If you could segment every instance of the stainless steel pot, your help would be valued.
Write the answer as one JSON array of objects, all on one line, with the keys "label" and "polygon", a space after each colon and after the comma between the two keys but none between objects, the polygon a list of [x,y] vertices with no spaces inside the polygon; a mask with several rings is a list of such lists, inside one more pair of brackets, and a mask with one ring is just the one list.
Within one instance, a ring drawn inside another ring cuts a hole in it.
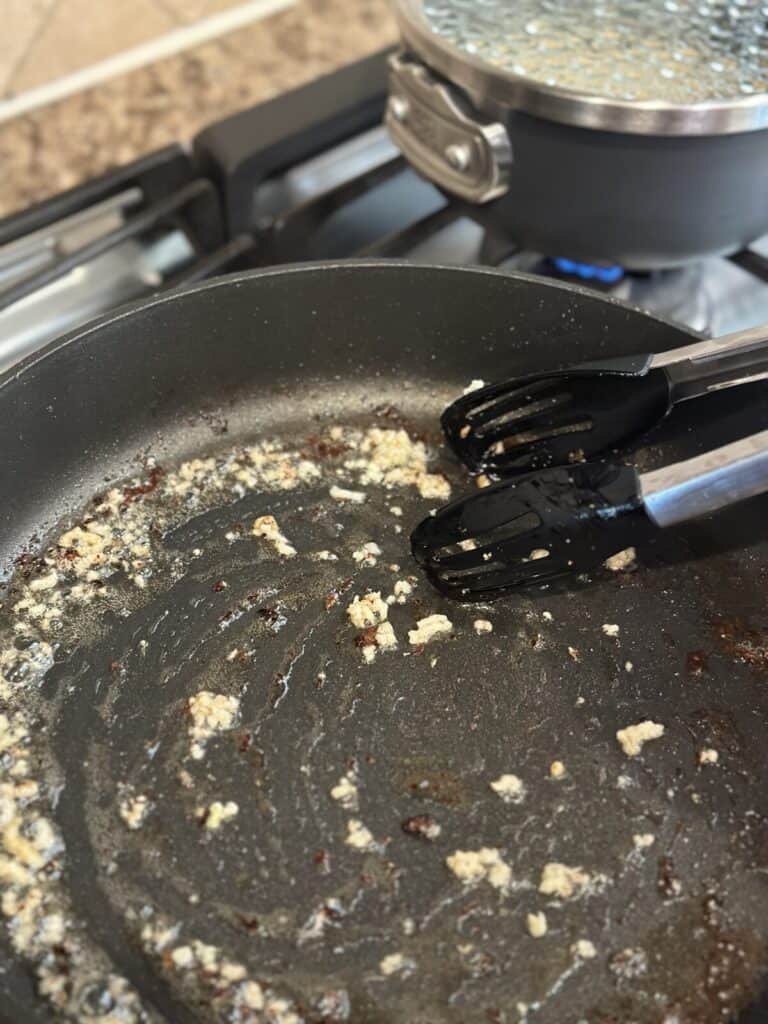
[{"label": "stainless steel pot", "polygon": [[405,49],[391,60],[391,87],[386,119],[391,136],[417,171],[447,192],[474,203],[494,203],[500,222],[522,245],[553,256],[614,263],[638,270],[678,265],[703,256],[737,251],[768,231],[768,97],[765,93],[686,105],[658,102],[621,100],[575,92],[516,75],[464,53],[434,32],[423,12],[421,0],[393,0]]}]

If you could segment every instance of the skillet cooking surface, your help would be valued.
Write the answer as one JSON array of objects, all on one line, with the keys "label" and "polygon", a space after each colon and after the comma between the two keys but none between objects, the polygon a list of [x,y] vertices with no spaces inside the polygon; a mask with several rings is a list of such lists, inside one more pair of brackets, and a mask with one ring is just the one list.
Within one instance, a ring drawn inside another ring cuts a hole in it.
[{"label": "skillet cooking surface", "polygon": [[[441,501],[445,478],[455,496],[470,485],[435,436],[439,411],[472,379],[685,343],[684,332],[576,289],[481,271],[345,264],[228,279],[120,316],[58,344],[0,383],[0,433],[8,443],[0,474],[0,553],[11,574],[0,611],[3,686],[0,696],[0,864],[8,969],[0,977],[0,1018],[83,1020],[442,1022],[712,1022],[732,1019],[756,1000],[768,962],[768,838],[765,739],[768,716],[764,499],[668,536],[640,556],[640,569],[601,574],[591,586],[480,607],[446,603],[417,575],[406,549],[409,527]],[[683,408],[636,455],[644,469],[768,426],[760,387],[712,397],[703,427]],[[398,647],[349,620],[347,606],[370,590],[396,599],[386,608]],[[615,731],[646,720],[664,725],[664,734],[629,757]],[[447,615],[451,629],[426,643],[408,641],[418,619]],[[364,504],[334,492],[333,486],[367,495]]]}]

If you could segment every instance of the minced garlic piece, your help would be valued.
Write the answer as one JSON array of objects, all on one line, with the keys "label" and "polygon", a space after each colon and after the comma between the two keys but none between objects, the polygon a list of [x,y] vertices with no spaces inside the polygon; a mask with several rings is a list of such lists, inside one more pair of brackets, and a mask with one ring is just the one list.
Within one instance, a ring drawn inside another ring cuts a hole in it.
[{"label": "minced garlic piece", "polygon": [[346,810],[358,810],[359,802],[359,796],[358,789],[355,783],[355,777],[350,771],[346,775],[341,777],[336,785],[330,790],[330,794],[333,799],[341,804]]},{"label": "minced garlic piece", "polygon": [[638,756],[646,742],[657,739],[663,736],[665,732],[664,725],[648,720],[624,728],[616,732],[616,737],[626,755],[630,757]]},{"label": "minced garlic piece", "polygon": [[265,1006],[265,1018],[272,1024],[302,1024],[303,1018],[298,1015],[294,1010],[289,1000],[284,998],[270,998]]},{"label": "minced garlic piece", "polygon": [[393,590],[393,594],[387,598],[387,603],[391,605],[395,603],[401,605],[405,604],[408,597],[413,593],[413,585],[406,579],[396,581]]},{"label": "minced garlic piece", "polygon": [[251,531],[254,536],[267,540],[273,546],[279,555],[288,558],[295,557],[297,553],[295,548],[282,533],[275,518],[270,515],[259,516],[254,522]]},{"label": "minced garlic piece", "polygon": [[520,803],[524,800],[526,792],[525,786],[522,780],[517,776],[513,774],[503,774],[497,779],[493,781],[489,784],[491,789],[506,803]]},{"label": "minced garlic piece", "polygon": [[388,618],[388,607],[381,597],[380,591],[366,594],[363,598],[356,596],[347,609],[347,614],[353,626],[360,629],[370,628],[379,625]]},{"label": "minced garlic piece", "polygon": [[385,650],[389,649],[393,649],[397,647],[397,638],[391,623],[387,621],[381,624],[377,627],[375,635],[376,643],[378,647]]},{"label": "minced garlic piece", "polygon": [[43,946],[50,947],[56,946],[63,942],[66,932],[66,923],[64,917],[60,914],[51,914],[45,916],[40,923],[37,938]]},{"label": "minced garlic piece", "polygon": [[478,619],[473,622],[475,633],[479,635],[489,634],[493,632],[493,624],[488,620]]},{"label": "minced garlic piece", "polygon": [[548,925],[546,915],[542,912],[528,913],[526,919],[526,925],[530,935],[535,938],[541,938],[547,933]]},{"label": "minced garlic piece", "polygon": [[422,497],[445,500],[450,496],[450,486],[444,476],[427,472],[427,450],[423,442],[412,440],[405,430],[370,428],[363,436],[357,447],[357,457],[346,461],[345,468],[356,473],[361,485],[378,484],[389,488],[397,486],[415,486]]},{"label": "minced garlic piece", "polygon": [[4,753],[28,738],[28,733],[26,728],[20,715],[14,715],[11,719],[4,713],[0,713],[0,756]]},{"label": "minced garlic piece", "polygon": [[238,698],[203,690],[188,699],[188,708],[192,723],[187,731],[193,741],[191,754],[194,759],[199,760],[204,756],[205,742],[216,734],[230,730],[236,725],[239,717],[240,703]]},{"label": "minced garlic piece", "polygon": [[328,561],[333,562],[338,561],[338,556],[334,553],[328,550],[322,550],[309,555],[315,561]]},{"label": "minced garlic piece", "polygon": [[381,548],[374,542],[366,542],[358,549],[353,552],[353,558],[356,563],[361,566],[367,566],[374,567],[377,563],[377,556],[382,555]]},{"label": "minced garlic piece", "polygon": [[577,867],[572,867],[556,862],[552,862],[544,865],[538,891],[544,895],[554,895],[562,899],[569,899],[586,886],[590,881],[590,875]]},{"label": "minced garlic piece", "polygon": [[633,834],[633,843],[636,849],[640,850],[650,848],[655,842],[655,835],[648,833],[642,834]]},{"label": "minced garlic piece", "polygon": [[379,968],[381,974],[387,976],[407,970],[412,970],[414,966],[414,961],[398,952],[386,956],[380,961]]},{"label": "minced garlic piece", "polygon": [[234,963],[227,961],[223,961],[220,968],[219,973],[220,977],[225,981],[232,983],[244,980],[247,976],[247,970],[243,965]]},{"label": "minced garlic piece", "polygon": [[434,614],[417,621],[417,628],[408,632],[409,643],[414,646],[427,644],[436,637],[450,634],[453,630],[453,623],[443,614]]},{"label": "minced garlic piece", "polygon": [[1,838],[3,847],[6,853],[21,866],[37,870],[43,867],[45,863],[45,859],[36,842],[23,836],[21,832],[23,822],[20,817],[13,817],[3,830]]},{"label": "minced garlic piece", "polygon": [[417,486],[420,496],[426,499],[437,500],[447,500],[451,494],[451,489],[447,480],[441,474],[428,474],[426,473],[420,476]]},{"label": "minced garlic piece", "polygon": [[717,750],[710,748],[704,748],[699,753],[698,760],[701,765],[710,764],[716,764],[719,760],[719,753]]},{"label": "minced garlic piece", "polygon": [[191,967],[195,960],[194,952],[190,946],[181,946],[173,949],[170,953],[170,958],[174,965],[180,968],[185,969]]},{"label": "minced garlic piece", "polygon": [[58,574],[55,570],[51,570],[47,575],[33,579],[29,584],[30,591],[37,592],[51,589],[56,586],[58,579]]},{"label": "minced garlic piece", "polygon": [[531,561],[541,560],[550,557],[550,550],[543,548],[539,548],[531,551],[528,556],[528,560]]},{"label": "minced garlic piece", "polygon": [[263,441],[247,450],[246,455],[250,465],[244,465],[240,459],[228,471],[238,483],[250,489],[293,490],[301,484],[313,482],[322,476],[321,471],[315,463],[303,458],[296,452],[284,451],[276,441]]},{"label": "minced garlic piece", "polygon": [[566,768],[562,761],[556,760],[550,766],[550,776],[554,779],[562,779],[567,773]]},{"label": "minced garlic piece", "polygon": [[592,959],[596,957],[597,953],[595,946],[590,940],[580,939],[571,945],[571,952],[576,956],[582,959]]},{"label": "minced garlic piece", "polygon": [[75,526],[61,536],[57,543],[57,547],[63,551],[72,550],[76,551],[78,557],[68,564],[73,572],[80,576],[85,576],[88,571],[99,568],[107,561],[107,555],[114,543],[112,530],[101,522],[91,521],[82,526]]},{"label": "minced garlic piece", "polygon": [[617,624],[606,624],[608,623],[602,625],[602,632],[607,636],[615,638],[619,636],[620,628]]},{"label": "minced garlic piece", "polygon": [[240,989],[242,1000],[246,1007],[253,1010],[261,1010],[264,1006],[264,1000],[263,991],[260,985],[252,980],[249,980],[244,982]]},{"label": "minced garlic piece", "polygon": [[202,813],[204,827],[208,830],[213,831],[218,830],[222,824],[234,818],[239,812],[239,807],[237,803],[230,801],[223,803],[220,801],[215,801]]},{"label": "minced garlic piece", "polygon": [[365,502],[367,498],[366,493],[345,489],[333,484],[329,491],[330,497],[334,500],[342,502],[348,502],[354,504],[361,504]]},{"label": "minced garlic piece", "polygon": [[373,849],[376,845],[372,834],[368,828],[358,819],[350,819],[347,824],[347,836],[345,840],[346,844],[358,850],[368,850]]},{"label": "minced garlic piece", "polygon": [[633,566],[636,560],[636,549],[633,547],[629,547],[605,560],[604,566],[611,571],[617,572],[625,570]]},{"label": "minced garlic piece", "polygon": [[138,795],[126,798],[120,802],[119,811],[121,817],[129,829],[134,830],[138,830],[142,825],[152,806],[148,797],[142,793]]},{"label": "minced garlic piece", "polygon": [[507,889],[511,882],[511,869],[502,859],[498,849],[490,848],[482,848],[475,851],[468,851],[458,850],[446,858],[446,864],[456,877],[466,884],[475,884],[485,880],[495,888],[502,890]]},{"label": "minced garlic piece", "polygon": [[180,497],[184,496],[193,490],[202,488],[215,471],[216,463],[214,458],[202,459],[196,458],[182,464],[176,472],[168,477],[166,483],[166,489],[171,493]]}]

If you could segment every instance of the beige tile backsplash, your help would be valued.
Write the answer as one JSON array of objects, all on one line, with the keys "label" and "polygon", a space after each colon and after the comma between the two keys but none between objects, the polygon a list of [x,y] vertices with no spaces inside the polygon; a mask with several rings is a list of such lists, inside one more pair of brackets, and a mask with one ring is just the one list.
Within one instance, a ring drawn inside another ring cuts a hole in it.
[{"label": "beige tile backsplash", "polygon": [[4,28],[0,35],[0,99],[5,99],[72,73],[178,28],[238,5],[243,0],[0,0],[0,14]]},{"label": "beige tile backsplash", "polygon": [[160,5],[182,24],[191,24],[213,14],[219,13],[235,5],[242,0],[159,0]]},{"label": "beige tile backsplash", "polygon": [[49,11],[56,0],[0,0],[0,17],[2,17],[3,29],[0,33],[0,97],[7,93],[9,83],[15,75],[20,64],[34,42],[36,35],[40,32]]}]

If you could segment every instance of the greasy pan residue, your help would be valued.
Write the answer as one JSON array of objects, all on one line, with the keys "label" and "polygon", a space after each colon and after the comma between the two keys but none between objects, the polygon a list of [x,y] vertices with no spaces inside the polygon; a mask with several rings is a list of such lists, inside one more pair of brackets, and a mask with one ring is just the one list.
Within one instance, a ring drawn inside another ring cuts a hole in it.
[{"label": "greasy pan residue", "polygon": [[[654,570],[664,578],[665,603],[646,587],[641,557],[618,561],[588,590],[478,607],[449,606],[413,571],[407,528],[464,483],[455,466],[391,423],[362,429],[329,423],[302,441],[263,440],[170,466],[148,464],[143,475],[99,496],[40,551],[21,558],[0,613],[0,908],[12,949],[29,966],[40,998],[57,1018],[126,1024],[166,1019],[297,1024],[308,1022],[652,1022],[707,1024],[731,1019],[754,998],[768,963],[768,796],[765,785],[765,733],[744,726],[742,715],[768,717],[764,646],[756,624],[730,624],[703,615],[695,562]],[[743,708],[723,709],[734,675],[741,681]],[[664,640],[669,622],[690,639],[683,649]],[[678,690],[674,713],[664,696]]]}]

